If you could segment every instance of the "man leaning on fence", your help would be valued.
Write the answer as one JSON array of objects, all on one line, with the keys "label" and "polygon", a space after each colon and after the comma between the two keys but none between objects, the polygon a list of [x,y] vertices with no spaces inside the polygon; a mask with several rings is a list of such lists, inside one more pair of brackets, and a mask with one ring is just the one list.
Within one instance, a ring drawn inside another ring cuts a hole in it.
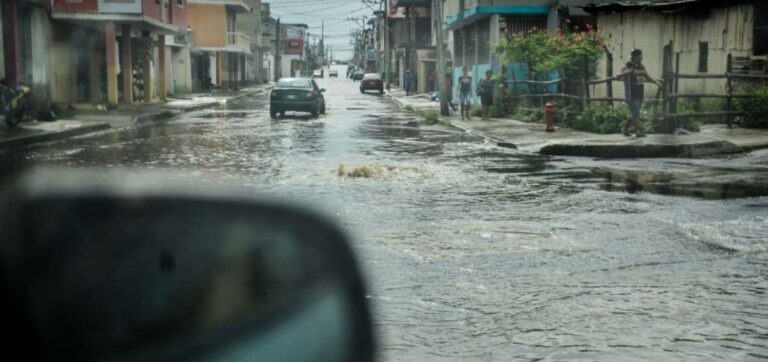
[{"label": "man leaning on fence", "polygon": [[653,82],[661,87],[661,83],[650,76],[642,63],[643,57],[641,49],[633,49],[629,60],[616,76],[624,80],[625,95],[629,110],[629,116],[622,128],[622,133],[626,136],[631,136],[629,129],[631,124],[634,129],[635,137],[646,137],[640,128],[640,112],[644,97],[644,82]]}]

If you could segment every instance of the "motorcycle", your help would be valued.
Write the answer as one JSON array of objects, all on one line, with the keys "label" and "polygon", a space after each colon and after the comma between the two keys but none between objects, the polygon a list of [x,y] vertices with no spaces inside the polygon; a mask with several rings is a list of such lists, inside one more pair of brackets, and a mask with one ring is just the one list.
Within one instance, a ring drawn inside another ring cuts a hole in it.
[{"label": "motorcycle", "polygon": [[14,87],[9,86],[3,79],[0,83],[0,108],[6,124],[11,128],[15,127],[21,122],[25,120],[31,119],[31,107],[30,102],[31,94],[31,90],[28,86],[21,85]]}]

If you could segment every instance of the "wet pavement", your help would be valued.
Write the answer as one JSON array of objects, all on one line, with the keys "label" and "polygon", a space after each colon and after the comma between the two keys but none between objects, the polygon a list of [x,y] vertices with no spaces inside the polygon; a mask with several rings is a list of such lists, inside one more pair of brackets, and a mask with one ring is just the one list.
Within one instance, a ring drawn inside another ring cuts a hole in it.
[{"label": "wet pavement", "polygon": [[[606,162],[580,158],[555,158],[501,148],[451,128],[417,128],[405,126],[413,117],[379,94],[361,94],[351,79],[318,79],[319,86],[327,88],[328,115],[313,120],[309,115],[289,113],[285,119],[270,120],[266,95],[252,95],[220,108],[189,113],[171,122],[104,133],[2,155],[0,161],[5,173],[35,164],[71,166],[170,168],[187,177],[243,186],[307,204],[333,215],[351,235],[369,282],[383,361],[552,359],[649,360],[709,359],[748,360],[768,357],[768,197],[730,198],[669,196],[675,192],[652,193],[595,170],[601,167],[630,169],[683,167],[672,160]],[[767,165],[768,153],[756,154],[742,163]],[[345,173],[363,168],[362,177],[338,176],[341,164]],[[724,160],[687,160],[687,167]]]}]

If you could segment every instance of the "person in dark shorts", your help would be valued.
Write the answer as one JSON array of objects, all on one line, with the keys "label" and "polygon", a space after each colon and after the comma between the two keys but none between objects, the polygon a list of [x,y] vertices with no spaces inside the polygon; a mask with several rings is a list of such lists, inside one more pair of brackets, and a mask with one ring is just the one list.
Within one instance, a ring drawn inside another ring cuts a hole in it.
[{"label": "person in dark shorts", "polygon": [[449,106],[454,112],[457,110],[455,106],[452,101],[453,101],[452,86],[452,77],[450,73],[446,73],[448,74],[445,74],[445,86],[446,96],[447,102]]},{"label": "person in dark shorts", "polygon": [[478,95],[481,97],[482,113],[483,120],[489,120],[490,112],[490,108],[493,103],[493,96],[494,82],[492,78],[492,71],[488,70],[485,74],[485,78],[481,80],[478,84],[477,89]]},{"label": "person in dark shorts", "polygon": [[469,67],[465,66],[463,69],[463,75],[458,78],[459,90],[459,98],[461,117],[463,121],[466,118],[468,121],[470,118],[470,111],[472,100],[471,92],[472,90],[472,78],[469,74]]},{"label": "person in dark shorts", "polygon": [[624,80],[625,95],[629,110],[629,116],[622,128],[622,133],[626,136],[631,136],[629,129],[631,124],[634,129],[635,137],[645,137],[645,135],[640,129],[640,112],[644,97],[644,83],[652,82],[661,87],[661,83],[650,76],[642,63],[643,57],[641,49],[633,49],[629,60],[616,76]]}]

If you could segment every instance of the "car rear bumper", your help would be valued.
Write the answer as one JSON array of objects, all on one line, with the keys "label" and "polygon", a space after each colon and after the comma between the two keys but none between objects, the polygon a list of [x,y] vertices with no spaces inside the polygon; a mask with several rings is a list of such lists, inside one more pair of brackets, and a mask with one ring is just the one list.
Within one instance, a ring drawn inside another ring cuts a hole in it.
[{"label": "car rear bumper", "polygon": [[316,102],[304,101],[270,101],[270,110],[275,111],[297,111],[310,112],[314,110],[316,106]]},{"label": "car rear bumper", "polygon": [[378,90],[383,89],[383,84],[361,84],[360,87],[360,89],[365,90]]}]

